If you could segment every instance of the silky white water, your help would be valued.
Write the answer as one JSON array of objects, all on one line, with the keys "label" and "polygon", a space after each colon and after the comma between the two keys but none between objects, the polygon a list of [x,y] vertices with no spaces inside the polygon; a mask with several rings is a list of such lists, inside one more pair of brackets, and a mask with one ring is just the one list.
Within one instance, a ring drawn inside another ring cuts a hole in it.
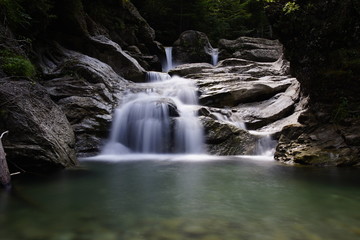
[{"label": "silky white water", "polygon": [[211,52],[212,62],[212,63],[214,66],[217,65],[218,61],[218,56],[219,52],[217,48],[213,48]]},{"label": "silky white water", "polygon": [[148,79],[149,83],[143,84],[145,91],[138,93],[130,93],[125,97],[124,102],[115,112],[112,125],[110,139],[103,149],[102,154],[159,153],[159,154],[170,153],[190,153],[192,154],[204,152],[203,128],[199,120],[196,116],[196,106],[198,102],[197,89],[192,81],[178,77],[171,77],[163,73],[149,72]]},{"label": "silky white water", "polygon": [[166,61],[163,65],[163,72],[167,72],[173,68],[172,50],[172,47],[165,47]]}]

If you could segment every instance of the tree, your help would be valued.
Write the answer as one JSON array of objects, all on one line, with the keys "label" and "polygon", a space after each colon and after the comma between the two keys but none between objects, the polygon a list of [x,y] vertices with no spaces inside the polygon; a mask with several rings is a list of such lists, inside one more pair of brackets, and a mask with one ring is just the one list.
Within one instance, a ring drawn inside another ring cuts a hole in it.
[{"label": "tree", "polygon": [[217,42],[219,38],[226,38],[233,39],[243,35],[254,36],[264,36],[264,28],[268,25],[264,9],[264,2],[256,0],[163,0],[132,0],[143,16],[156,31],[157,39],[161,42],[168,45],[173,43],[181,33],[186,30],[197,30],[206,33],[209,37],[213,44]]}]

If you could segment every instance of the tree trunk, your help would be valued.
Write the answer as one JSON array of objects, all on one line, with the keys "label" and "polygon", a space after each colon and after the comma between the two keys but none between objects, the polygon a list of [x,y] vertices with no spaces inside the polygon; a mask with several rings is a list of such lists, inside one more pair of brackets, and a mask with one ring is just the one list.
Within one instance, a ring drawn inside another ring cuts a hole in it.
[{"label": "tree trunk", "polygon": [[5,134],[9,132],[7,131],[3,133],[2,133],[0,137],[0,183],[3,187],[7,187],[10,186],[11,178],[10,179],[10,174],[6,160],[6,156],[5,152],[3,148],[2,142],[1,140],[4,135]]}]

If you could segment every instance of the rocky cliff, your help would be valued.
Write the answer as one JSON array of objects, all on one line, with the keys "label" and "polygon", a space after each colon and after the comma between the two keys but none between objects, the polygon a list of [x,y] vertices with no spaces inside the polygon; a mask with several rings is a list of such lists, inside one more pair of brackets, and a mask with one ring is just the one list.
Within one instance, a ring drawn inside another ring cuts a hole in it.
[{"label": "rocky cliff", "polygon": [[[146,69],[161,69],[160,58],[164,52],[160,44],[154,41],[155,33],[129,1],[57,1],[53,0],[21,6],[22,2],[15,1],[5,5],[0,17],[5,20],[0,25],[0,97],[1,101],[0,112],[0,131],[9,130],[9,134],[3,141],[10,167],[17,171],[44,171],[77,165],[76,155],[83,156],[97,152],[108,132],[113,110],[130,81],[144,81]],[[22,14],[29,17],[23,19]]]}]

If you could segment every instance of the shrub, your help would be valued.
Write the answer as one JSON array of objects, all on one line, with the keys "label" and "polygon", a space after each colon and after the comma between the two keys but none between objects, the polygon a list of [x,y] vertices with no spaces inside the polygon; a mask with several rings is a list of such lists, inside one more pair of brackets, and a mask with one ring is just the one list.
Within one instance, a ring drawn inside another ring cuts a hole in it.
[{"label": "shrub", "polygon": [[20,55],[17,55],[12,53],[8,51],[0,51],[0,66],[7,75],[12,76],[22,76],[26,77],[31,78],[35,76],[36,72],[34,65],[26,58]]}]

